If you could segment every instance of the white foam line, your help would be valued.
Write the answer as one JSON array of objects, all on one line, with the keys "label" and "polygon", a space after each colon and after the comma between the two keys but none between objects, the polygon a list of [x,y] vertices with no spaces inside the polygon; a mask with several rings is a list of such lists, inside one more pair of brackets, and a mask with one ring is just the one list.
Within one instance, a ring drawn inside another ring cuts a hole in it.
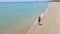
[{"label": "white foam line", "polygon": [[51,7],[51,5],[49,4],[47,5],[49,6],[44,13],[42,13],[40,17],[42,18],[48,11]]},{"label": "white foam line", "polygon": [[[49,6],[44,13],[42,13],[40,17],[42,17],[47,13],[49,8],[51,7]],[[38,21],[38,19],[36,19],[36,20],[31,27],[35,25]]]},{"label": "white foam line", "polygon": [[[33,30],[34,25],[37,24],[38,20],[37,18],[36,20],[31,26],[27,33],[26,34],[28,34],[28,32],[30,32],[32,29]],[[49,6],[44,13],[42,13],[40,17],[42,18],[48,11],[49,10],[51,6],[49,2]],[[31,30],[30,30],[30,29],[31,29]]]},{"label": "white foam line", "polygon": [[[47,13],[51,6],[50,7],[50,3],[49,6],[44,13],[42,13],[40,17],[42,17]],[[36,21],[31,25],[31,29],[36,23],[37,25],[38,20],[37,18]]]}]

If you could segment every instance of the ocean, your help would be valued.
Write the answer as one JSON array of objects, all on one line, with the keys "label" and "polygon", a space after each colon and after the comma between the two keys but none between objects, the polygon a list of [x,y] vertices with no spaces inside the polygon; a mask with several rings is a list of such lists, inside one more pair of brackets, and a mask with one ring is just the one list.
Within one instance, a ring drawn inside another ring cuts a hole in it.
[{"label": "ocean", "polygon": [[0,2],[0,34],[21,34],[27,31],[30,25],[35,21],[37,17],[43,13],[45,9],[46,10],[48,7],[48,2]]}]

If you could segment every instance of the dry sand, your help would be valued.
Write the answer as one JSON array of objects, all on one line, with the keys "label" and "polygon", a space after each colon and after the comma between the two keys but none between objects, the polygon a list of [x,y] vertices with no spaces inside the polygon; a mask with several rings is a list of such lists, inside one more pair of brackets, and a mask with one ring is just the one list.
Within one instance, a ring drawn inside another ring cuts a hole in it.
[{"label": "dry sand", "polygon": [[44,15],[41,20],[42,26],[38,25],[38,23],[36,23],[32,26],[31,27],[27,32],[26,34],[60,34],[60,2],[50,2],[51,7],[47,10],[50,11]]}]

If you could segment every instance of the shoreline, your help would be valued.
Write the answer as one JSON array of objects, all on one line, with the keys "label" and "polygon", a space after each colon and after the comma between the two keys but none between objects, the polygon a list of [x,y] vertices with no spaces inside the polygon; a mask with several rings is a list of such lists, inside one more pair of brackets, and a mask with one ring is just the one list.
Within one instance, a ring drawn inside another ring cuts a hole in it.
[{"label": "shoreline", "polygon": [[[38,20],[37,22],[38,19],[36,19],[34,23],[31,25],[29,29],[26,33],[27,34],[29,34],[27,33],[34,29],[34,25],[36,27],[35,25],[39,25],[37,24]],[[48,7],[45,11],[45,12],[40,15],[41,18],[43,18],[43,17],[47,12],[48,14],[48,10],[49,10],[51,6],[49,2]]]},{"label": "shoreline", "polygon": [[29,29],[31,30],[27,30],[30,31],[25,34],[60,34],[60,7],[59,9],[60,5],[60,2],[50,2],[51,4],[51,8],[47,11],[50,11],[45,15],[44,15],[41,21],[41,23],[44,25],[41,26],[37,24],[34,26],[33,25],[33,30]]},{"label": "shoreline", "polygon": [[50,9],[51,5],[50,4],[52,3],[49,3],[48,6],[49,6],[45,11],[45,12],[41,14],[41,18],[46,14],[48,13],[48,9]]}]

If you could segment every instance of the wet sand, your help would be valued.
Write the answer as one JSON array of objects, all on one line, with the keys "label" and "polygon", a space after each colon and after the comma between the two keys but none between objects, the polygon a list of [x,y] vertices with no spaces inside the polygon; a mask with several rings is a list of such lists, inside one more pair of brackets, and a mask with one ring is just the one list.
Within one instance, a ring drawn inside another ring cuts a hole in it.
[{"label": "wet sand", "polygon": [[25,33],[28,34],[60,34],[60,2],[50,2],[51,7],[49,8],[47,13],[44,15],[43,16],[40,23],[42,23],[42,26],[38,25],[37,20],[34,25],[32,25],[30,29]]}]

